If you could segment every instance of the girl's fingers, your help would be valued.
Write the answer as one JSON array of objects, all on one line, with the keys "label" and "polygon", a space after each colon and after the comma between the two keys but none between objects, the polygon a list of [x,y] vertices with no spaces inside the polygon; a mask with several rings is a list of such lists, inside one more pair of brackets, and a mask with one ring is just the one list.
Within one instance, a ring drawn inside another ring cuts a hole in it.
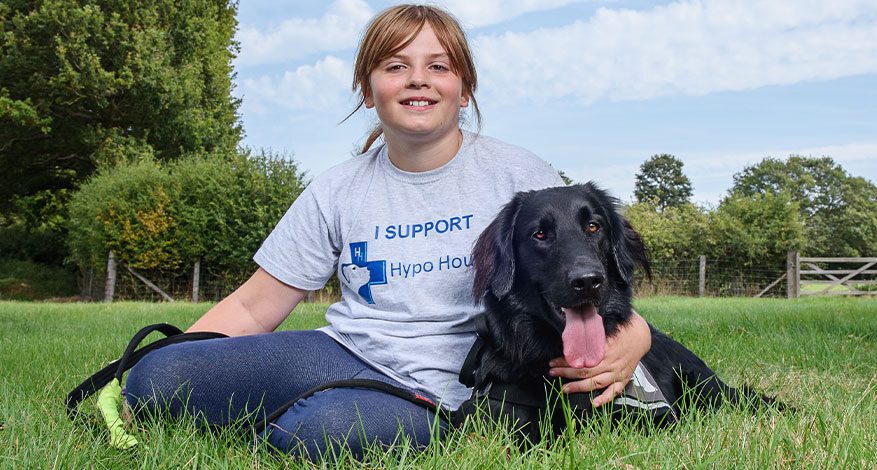
[{"label": "girl's fingers", "polygon": [[614,382],[609,386],[597,397],[592,400],[592,405],[595,407],[599,407],[605,404],[609,403],[617,396],[623,392],[626,386],[626,382]]},{"label": "girl's fingers", "polygon": [[589,392],[607,387],[613,383],[612,374],[607,372],[596,375],[595,376],[568,383],[563,386],[563,393],[576,393]]}]

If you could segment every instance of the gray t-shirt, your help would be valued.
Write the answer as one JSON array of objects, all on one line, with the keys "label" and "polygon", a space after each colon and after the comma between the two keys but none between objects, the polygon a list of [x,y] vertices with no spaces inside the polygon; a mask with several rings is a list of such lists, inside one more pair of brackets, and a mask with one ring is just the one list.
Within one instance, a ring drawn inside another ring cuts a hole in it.
[{"label": "gray t-shirt", "polygon": [[333,168],[314,179],[293,204],[253,258],[266,271],[286,284],[305,290],[319,290],[336,271],[341,285],[342,300],[330,306],[325,316],[330,325],[321,329],[368,363],[403,384],[437,397],[447,408],[457,408],[470,394],[458,380],[459,370],[475,338],[473,317],[478,311],[471,293],[472,277],[470,250],[479,234],[516,192],[564,184],[552,167],[529,152],[488,137],[465,132],[461,149],[451,161],[436,170],[415,173],[403,171],[391,164],[384,144]]}]

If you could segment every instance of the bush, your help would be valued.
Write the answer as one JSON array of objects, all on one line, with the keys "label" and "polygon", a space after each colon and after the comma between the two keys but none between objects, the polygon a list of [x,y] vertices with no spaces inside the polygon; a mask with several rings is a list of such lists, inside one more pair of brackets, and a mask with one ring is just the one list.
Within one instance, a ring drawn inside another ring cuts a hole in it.
[{"label": "bush", "polygon": [[627,208],[625,215],[642,237],[652,259],[660,261],[672,261],[695,258],[706,253],[708,245],[707,238],[709,231],[707,214],[700,208],[690,203],[667,207],[660,211],[652,204],[644,203],[637,203]]},{"label": "bush", "polygon": [[116,259],[134,268],[170,274],[183,271],[200,259],[217,275],[224,272],[237,275],[254,270],[251,257],[288,207],[304,188],[304,176],[294,161],[270,154],[253,155],[245,152],[221,157],[192,156],[162,166],[150,157],[102,171],[82,186],[70,202],[69,244],[73,259],[80,267],[99,266],[105,261],[107,252],[113,249]]},{"label": "bush", "polygon": [[785,262],[788,251],[801,249],[806,244],[805,229],[798,205],[787,192],[776,194],[769,193],[749,195],[733,194],[724,199],[716,210],[711,213],[709,218],[710,234],[710,257],[717,258],[732,262],[741,267],[772,265],[782,266]]}]

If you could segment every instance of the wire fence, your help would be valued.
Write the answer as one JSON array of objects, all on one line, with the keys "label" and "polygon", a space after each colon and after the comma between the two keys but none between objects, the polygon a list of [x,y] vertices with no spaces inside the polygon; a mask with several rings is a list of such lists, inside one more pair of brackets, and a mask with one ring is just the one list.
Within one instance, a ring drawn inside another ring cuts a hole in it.
[{"label": "wire fence", "polygon": [[785,264],[773,264],[757,266],[741,266],[737,263],[718,259],[706,259],[703,268],[703,289],[701,293],[701,262],[699,258],[667,261],[661,260],[652,263],[653,276],[649,281],[641,272],[636,287],[636,294],[640,297],[663,295],[726,297],[753,297],[759,295],[763,297],[787,297],[787,283],[785,279],[779,280],[787,270]]},{"label": "wire fence", "polygon": [[[778,280],[786,271],[786,266],[781,264],[741,267],[737,263],[707,258],[701,274],[701,262],[698,258],[667,261],[657,260],[652,266],[653,275],[651,281],[642,273],[638,273],[636,291],[637,297],[644,297],[664,295],[725,297],[755,296],[759,294],[765,297],[786,297],[787,280]],[[256,266],[249,270],[229,271],[201,265],[198,277],[197,300],[203,302],[217,302],[231,293],[250,277]],[[194,269],[186,272],[172,273],[153,271],[136,271],[140,276],[148,280],[176,301],[192,301],[196,293]],[[148,286],[131,271],[123,267],[118,267],[112,299],[116,301],[149,301],[158,302],[166,300],[162,295]],[[80,295],[84,300],[99,301],[104,300],[107,277],[106,267],[95,267],[82,272],[80,276]],[[312,302],[329,303],[339,299],[340,289],[337,278],[333,277],[325,288],[309,294],[308,300]],[[701,277],[703,277],[703,288],[701,291]]]}]

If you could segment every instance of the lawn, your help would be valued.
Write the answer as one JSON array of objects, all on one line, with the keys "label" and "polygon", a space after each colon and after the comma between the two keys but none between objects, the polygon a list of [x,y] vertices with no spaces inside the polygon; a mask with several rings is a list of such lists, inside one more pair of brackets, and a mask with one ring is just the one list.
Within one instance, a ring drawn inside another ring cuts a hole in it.
[{"label": "lawn", "polygon": [[[638,300],[636,306],[643,316],[700,355],[731,385],[748,384],[797,408],[796,412],[750,412],[735,408],[687,416],[670,431],[644,431],[629,426],[613,427],[599,419],[552,443],[524,450],[513,446],[505,433],[481,427],[454,433],[449,440],[420,453],[376,451],[367,456],[366,467],[443,468],[639,468],[643,467],[754,468],[772,467],[873,468],[877,454],[877,300],[840,298],[776,299],[696,299],[659,297]],[[125,452],[108,448],[105,429],[67,420],[62,399],[80,381],[119,354],[132,334],[143,325],[162,321],[186,327],[210,306],[206,304],[65,304],[0,302],[0,466],[12,468],[165,468],[188,467],[229,468],[279,468],[312,466],[275,453],[263,445],[250,445],[232,433],[203,434],[189,422],[141,423],[134,432],[143,443],[137,450]],[[323,305],[306,305],[298,309],[281,328],[290,329],[312,328],[323,324]],[[87,402],[81,410],[97,415]],[[339,465],[352,465],[342,454]]]}]

